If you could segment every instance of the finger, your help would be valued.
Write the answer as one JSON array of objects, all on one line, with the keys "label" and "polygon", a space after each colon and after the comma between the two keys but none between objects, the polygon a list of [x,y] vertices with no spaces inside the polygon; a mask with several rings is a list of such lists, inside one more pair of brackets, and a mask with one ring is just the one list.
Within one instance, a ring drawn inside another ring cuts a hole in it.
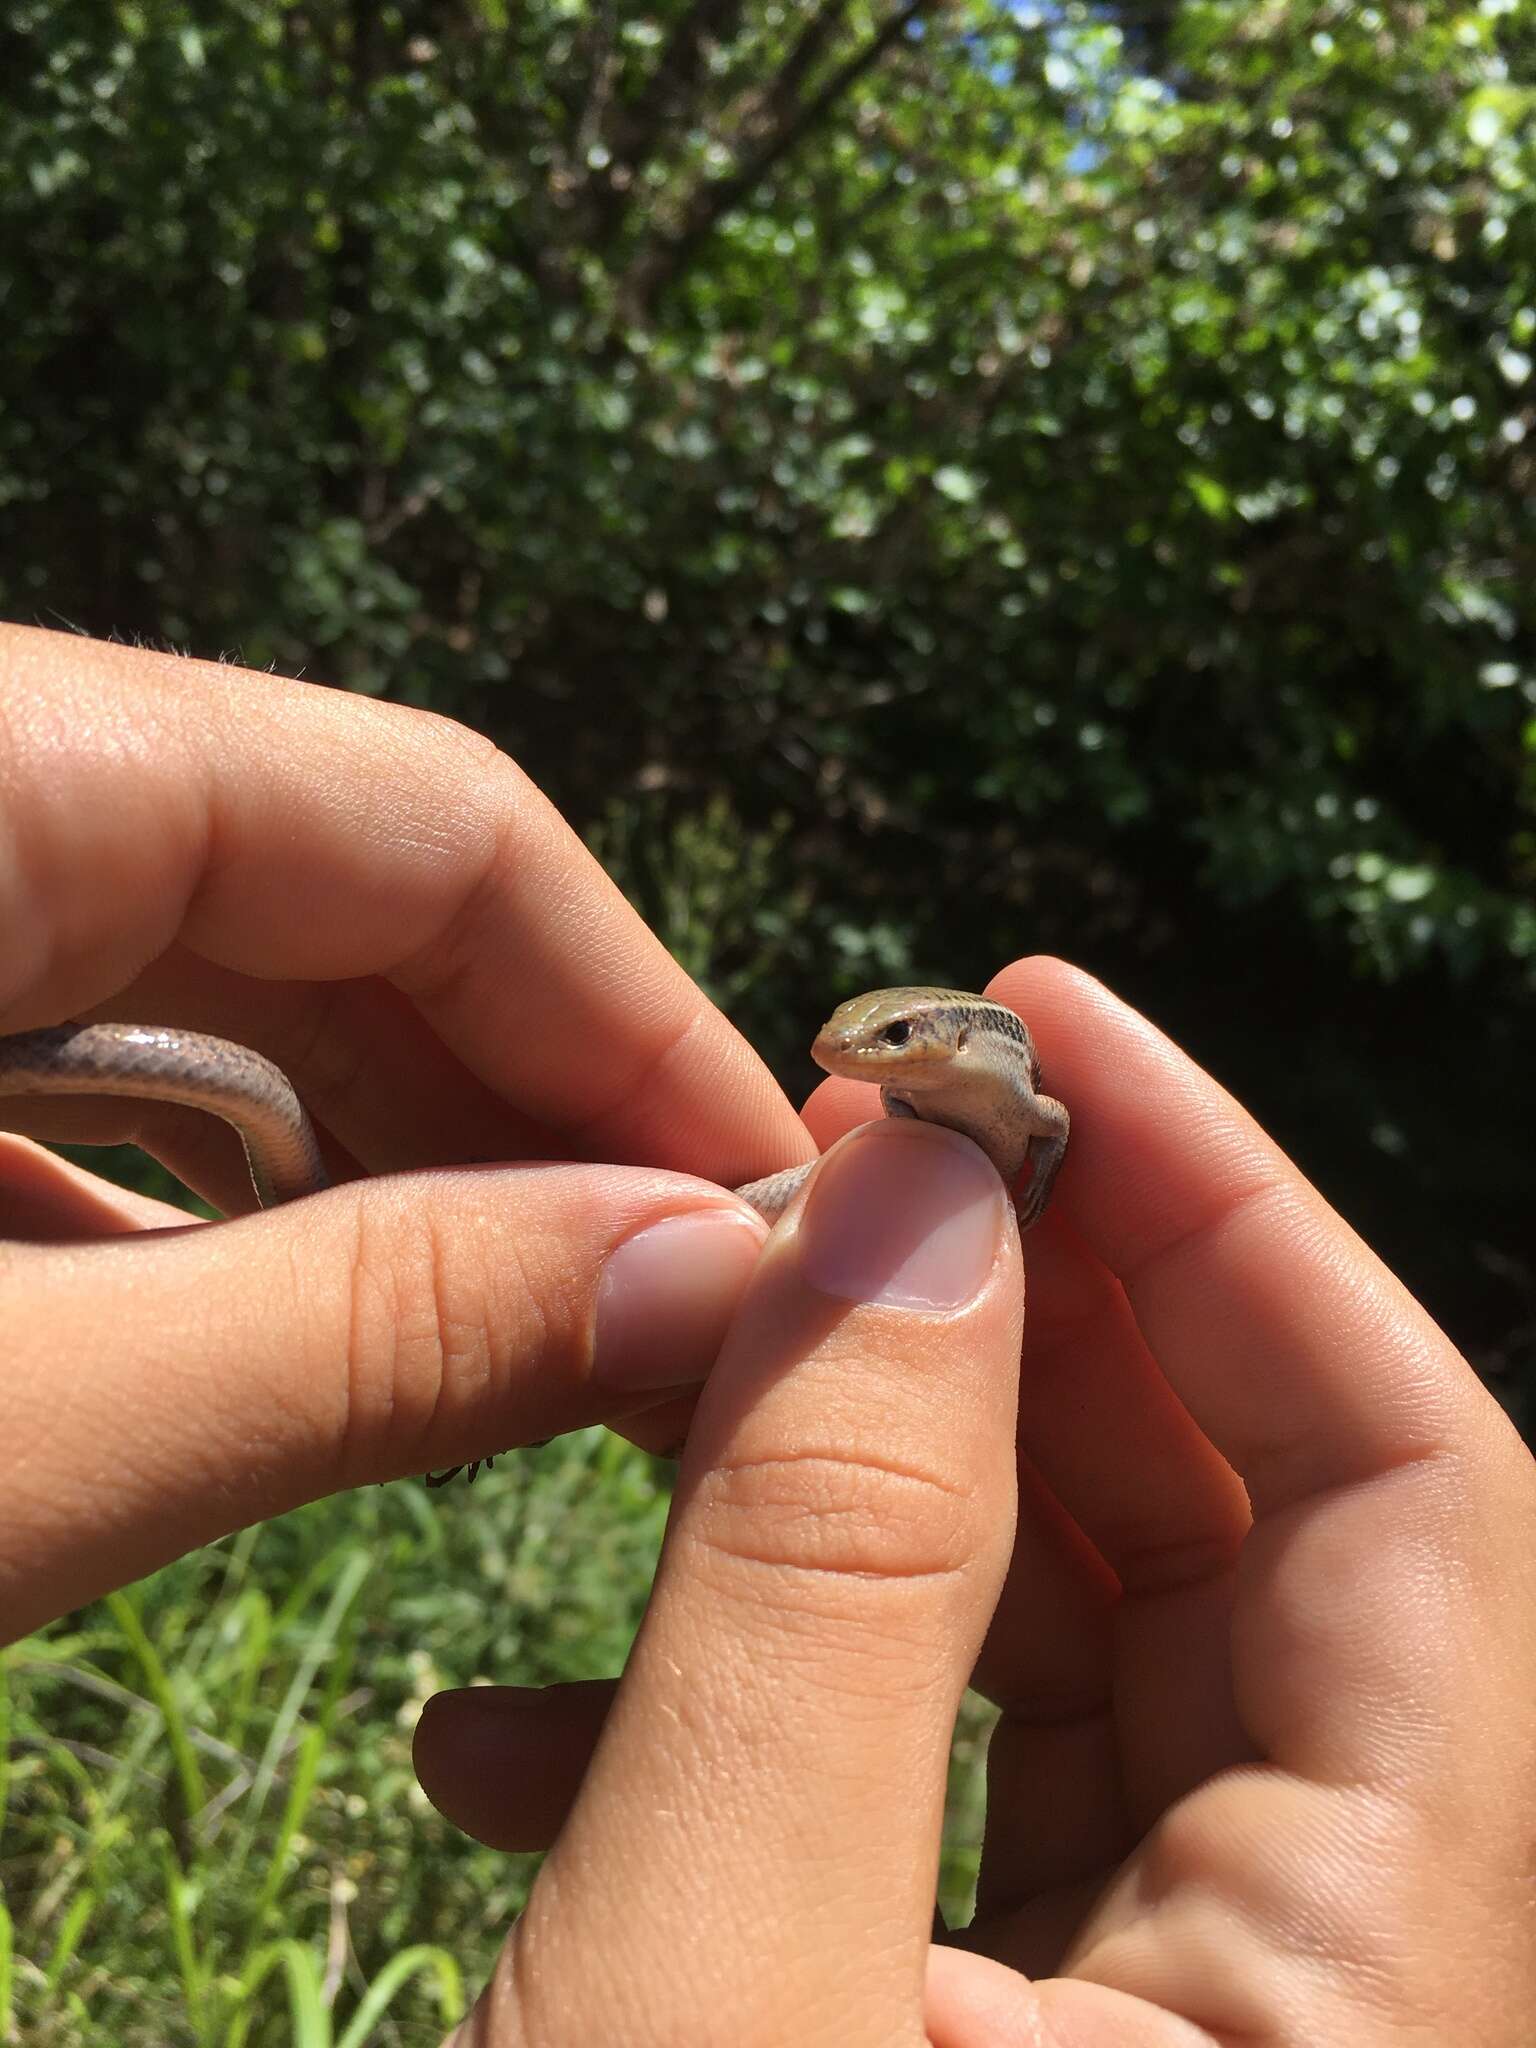
[{"label": "finger", "polygon": [[[1033,1367],[1036,1302],[1032,1285],[1024,1335],[1019,1397],[1018,1513],[1013,1556],[971,1683],[1003,1710],[989,1740],[987,1823],[977,1891],[978,1918],[999,1913],[1112,1866],[1131,1839],[1119,1778],[1118,1739],[1113,1712],[1114,1622],[1121,1589],[1111,1569],[1045,1482],[1026,1450],[1022,1421],[1034,1398],[1023,1382]],[[883,1113],[877,1087],[835,1076],[819,1085],[801,1112],[821,1147]],[[1041,1237],[1057,1227],[1049,1215],[1023,1240],[1026,1267],[1033,1265]],[[1058,1955],[1066,1940],[1052,1920],[1049,1932]]]},{"label": "finger", "polygon": [[[1172,1801],[1205,1778],[1254,1755],[1232,1700],[1230,1618],[1234,1566],[1251,1521],[1242,1483],[1191,1419],[1146,1349],[1124,1293],[1063,1216],[1048,1216],[1026,1241],[1031,1288],[1021,1381],[1020,1454],[1118,1579],[1112,1669],[1102,1697],[1074,1729],[1059,1719],[1064,1664],[1084,1630],[1046,1631],[1001,1607],[977,1681],[1009,1708],[1008,1724],[993,1738],[994,1761],[1011,1756],[1011,1802],[993,1811],[1030,1842],[1029,1875],[1058,1883],[1083,1874],[1082,1848],[1103,1838],[1096,1821],[1107,1792],[1113,1794],[1129,1846]],[[1062,1770],[1067,1745],[1098,1755],[1108,1774]],[[1061,1829],[1038,1829],[1034,1817],[1043,1806],[1061,1817]],[[1052,1862],[1057,1844],[1080,1851]],[[1042,1711],[1053,1726],[1048,1738],[1038,1725]]]},{"label": "finger", "polygon": [[142,1230],[185,1225],[188,1220],[185,1211],[120,1188],[22,1137],[0,1133],[0,1238],[42,1243],[111,1236]]},{"label": "finger", "polygon": [[[1037,1022],[1055,1083],[1074,1109],[1073,1153],[1059,1191],[1068,1218],[1123,1286],[1143,1338],[1193,1417],[1244,1480],[1258,1521],[1243,1555],[1244,1591],[1233,1625],[1234,1688],[1243,1724],[1259,1751],[1311,1776],[1368,1783],[1411,1779],[1442,1716],[1465,1717],[1467,1671],[1491,1672],[1478,1646],[1500,1632],[1504,1579],[1489,1567],[1488,1502],[1506,1502],[1505,1527],[1529,1526],[1527,1457],[1469,1368],[1409,1296],[1234,1102],[1170,1043],[1090,978],[1049,960],[1012,967],[993,987]],[[1438,1587],[1445,1601],[1431,1617],[1413,1603]],[[1433,1659],[1421,1654],[1428,1628],[1440,1647]]]},{"label": "finger", "polygon": [[446,1818],[483,1844],[503,1852],[542,1851],[554,1840],[577,1795],[616,1690],[612,1681],[592,1681],[537,1688],[478,1686],[437,1694],[426,1703],[413,1740],[413,1763],[424,1791]]},{"label": "finger", "polygon": [[942,1946],[930,1950],[925,1987],[925,2027],[929,2048],[1213,2048],[1213,2037],[1203,2028],[1141,2000],[1100,1985],[1068,1980],[1035,1984],[997,1962]]},{"label": "finger", "polygon": [[1251,1520],[1242,1482],[1190,1416],[1148,1350],[1122,1288],[1063,1216],[1047,1216],[1026,1241],[1031,1291],[1021,1390],[1020,1443],[1041,1476],[1111,1566],[1129,1595],[1151,1595],[1228,1573]]},{"label": "finger", "polygon": [[[1023,1241],[1031,1282],[1020,1382],[1018,1510],[1014,1554],[971,1682],[1003,1709],[989,1740],[987,1818],[977,1897],[978,1923],[1005,1912],[1017,1916],[1010,1930],[1011,1952],[1029,1969],[1053,1969],[1082,1916],[1076,1885],[1113,1867],[1133,1840],[1120,1784],[1119,1739],[1113,1712],[1114,1624],[1121,1590],[1114,1574],[1025,1453],[1024,1417],[1044,1406],[1027,1382],[1035,1367],[1038,1295],[1045,1294],[1045,1312],[1070,1323],[1070,1309],[1049,1297],[1061,1261],[1040,1257],[1041,1241],[1060,1233],[1050,1213]],[[874,1086],[834,1077],[819,1085],[801,1114],[822,1147],[883,1112]],[[1018,1910],[1026,1900],[1038,1904],[1027,1930],[1018,1923]]]},{"label": "finger", "polygon": [[854,1128],[885,1118],[879,1090],[875,1085],[839,1077],[830,1077],[818,1084],[803,1106],[802,1120],[821,1153],[825,1151]]},{"label": "finger", "polygon": [[[796,2038],[878,2043],[915,2037],[932,1910],[953,1718],[1001,1580],[1011,1537],[1013,1409],[1021,1298],[1013,1214],[990,1166],[969,1141],[920,1123],[881,1123],[836,1150],[776,1234],[699,1405],[653,1600],[577,1805],[551,1854],[482,2010],[496,2016],[562,1982],[561,2025],[572,2040],[613,2033],[614,1987],[655,1978],[655,1957],[695,1952],[699,1926],[712,1929],[708,1971],[668,1974],[666,2000],[625,2012],[624,2038],[635,2043],[707,2036],[728,1983],[734,2039],[784,2038],[784,2012],[796,2014]],[[648,1872],[642,1897],[630,1875],[637,1862]],[[599,1928],[605,1969],[590,1968]],[[549,2015],[529,2007],[530,2031]]]},{"label": "finger", "polygon": [[[975,1684],[1005,1710],[989,1744],[989,1821],[978,1906],[993,1913],[1111,1866],[1173,1798],[1218,1770],[1253,1755],[1232,1700],[1229,1652],[1230,1573],[1250,1520],[1243,1485],[1186,1411],[1151,1357],[1119,1283],[1055,1209],[1023,1239],[1030,1288],[1020,1384],[1021,1513],[1015,1560],[975,1676]],[[803,1115],[821,1143],[879,1111],[878,1091],[868,1085],[834,1079],[816,1090]]]},{"label": "finger", "polygon": [[[803,1119],[820,1152],[824,1152],[856,1126],[883,1118],[878,1088],[865,1084],[830,1078],[817,1087],[803,1109]],[[681,1456],[696,1411],[698,1392],[691,1389],[675,1399],[616,1423],[616,1432],[642,1450],[672,1460]]]},{"label": "finger", "polygon": [[[1034,1467],[1132,1592],[1195,1582],[1228,1569],[1250,1520],[1243,1484],[1188,1414],[1149,1351],[1117,1279],[1061,1215],[1050,1211],[1023,1241],[1031,1293],[1020,1396],[1020,1442]],[[802,1111],[805,1122],[823,1148],[848,1129],[881,1113],[877,1088],[838,1078],[820,1085]],[[1007,1002],[1009,984],[999,979],[987,993]],[[1035,1032],[1036,1022],[1022,1002],[1014,1005]]]},{"label": "finger", "polygon": [[0,1631],[7,1639],[220,1534],[340,1487],[428,1471],[646,1406],[707,1373],[765,1234],[761,1220],[724,1192],[662,1171],[536,1165],[359,1182],[239,1223],[144,1233],[78,1246],[0,1245],[0,1325],[7,1333],[7,1368],[0,1385]]},{"label": "finger", "polygon": [[15,627],[0,631],[0,753],[6,785],[0,857],[0,922],[9,940],[0,970],[0,1026],[13,1030],[78,1013],[111,998],[173,944],[255,981],[341,982],[379,976],[404,995],[465,1069],[496,1096],[571,1135],[573,1149],[688,1168],[732,1185],[808,1151],[802,1130],[766,1070],[650,934],[549,805],[505,757],[467,730],[425,713],[237,670]]},{"label": "finger", "polygon": [[[951,1938],[978,1952],[997,1954],[1032,1977],[1056,1973],[1098,1891],[1136,1839],[1122,1782],[1114,1692],[1114,1655],[1118,1592],[1112,1574],[1024,1460],[1020,1462],[1019,1531],[1007,1580],[973,1682],[1002,1706],[988,1743],[986,1818],[974,1918],[968,1930]],[[997,1672],[1023,1682],[1016,1694],[998,1681]],[[1034,1657],[1019,1655],[1020,1645],[1039,1645]]]}]

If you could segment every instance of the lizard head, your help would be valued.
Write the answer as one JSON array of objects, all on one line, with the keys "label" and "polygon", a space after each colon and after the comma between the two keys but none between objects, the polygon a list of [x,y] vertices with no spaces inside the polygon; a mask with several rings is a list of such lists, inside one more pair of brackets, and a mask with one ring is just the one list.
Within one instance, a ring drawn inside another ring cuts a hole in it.
[{"label": "lizard head", "polygon": [[994,1006],[971,993],[925,987],[900,987],[866,993],[840,1005],[819,1032],[810,1050],[815,1061],[830,1074],[879,1082],[914,1079],[965,1056],[973,1029]]}]

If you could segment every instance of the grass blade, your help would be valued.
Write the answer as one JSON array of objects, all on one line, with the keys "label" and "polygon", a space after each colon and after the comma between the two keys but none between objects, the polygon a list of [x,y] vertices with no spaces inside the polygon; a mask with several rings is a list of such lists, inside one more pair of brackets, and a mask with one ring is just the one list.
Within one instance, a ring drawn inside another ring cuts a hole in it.
[{"label": "grass blade", "polygon": [[182,1872],[170,1837],[162,1831],[159,1840],[160,1860],[173,1949],[177,1962],[188,2019],[199,2042],[207,2042],[205,1999],[208,1971],[198,1953],[193,1916],[193,1887]]},{"label": "grass blade", "polygon": [[252,1818],[260,1814],[304,1702],[312,1686],[317,1669],[332,1650],[350,1606],[370,1574],[372,1563],[366,1552],[357,1551],[348,1558],[313,1637],[299,1663],[272,1726],[251,1793],[249,1809]]},{"label": "grass blade", "polygon": [[278,1894],[285,1871],[287,1854],[308,1807],[326,1745],[327,1731],[322,1725],[309,1730],[301,1744],[285,1807],[252,1919],[252,1934],[258,1934]]},{"label": "grass blade", "polygon": [[66,1911],[60,1931],[43,1972],[50,1991],[54,1991],[73,1957],[83,1931],[97,1903],[95,1893],[87,1887],[76,1894]]},{"label": "grass blade", "polygon": [[146,1688],[163,1717],[181,1789],[184,1819],[189,1822],[203,1807],[207,1795],[184,1714],[165,1670],[144,1629],[136,1605],[126,1593],[116,1592],[108,1595],[105,1603],[140,1664]]},{"label": "grass blade", "polygon": [[9,2043],[15,2040],[13,1992],[13,1922],[4,1900],[0,1897],[0,2042]]},{"label": "grass blade", "polygon": [[435,1981],[439,2018],[445,2026],[455,2025],[465,2012],[462,1976],[455,1958],[443,1948],[421,1944],[398,1953],[376,1976],[341,2035],[336,2040],[335,2048],[363,2048],[385,2010],[402,1985],[418,1974],[431,1976]]},{"label": "grass blade", "polygon": [[298,1942],[290,1938],[272,1944],[256,1953],[243,1971],[237,1993],[241,2004],[224,2037],[224,2048],[241,2048],[256,2018],[255,1997],[265,1980],[275,1969],[283,1972],[288,1992],[292,2048],[331,2048],[332,2038],[329,2015],[324,2004],[320,1969],[314,1957]]}]

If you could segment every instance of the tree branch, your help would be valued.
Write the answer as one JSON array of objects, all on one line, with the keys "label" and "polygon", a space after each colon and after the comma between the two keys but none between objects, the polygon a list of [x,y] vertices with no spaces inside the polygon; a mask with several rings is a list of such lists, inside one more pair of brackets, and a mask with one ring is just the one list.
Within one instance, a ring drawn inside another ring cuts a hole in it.
[{"label": "tree branch", "polygon": [[593,188],[588,239],[598,248],[610,243],[621,230],[644,173],[659,148],[677,108],[695,88],[703,68],[707,45],[731,43],[739,30],[745,0],[693,0],[681,16],[649,77],[634,100],[612,99],[606,110],[603,139],[612,157],[604,180]]},{"label": "tree branch", "polygon": [[798,101],[799,90],[846,11],[846,0],[823,0],[823,4],[807,22],[798,40],[783,64],[764,99],[764,105],[782,120],[788,118]]},{"label": "tree branch", "polygon": [[[803,104],[783,104],[780,118],[756,149],[726,176],[700,185],[689,200],[680,229],[643,252],[625,281],[622,296],[640,318],[647,314],[658,294],[683,273],[723,219],[758,189],[780,161],[804,140],[925,11],[948,0],[907,0],[866,44],[833,73],[826,83]],[[809,35],[835,8],[824,6],[788,60],[786,70],[800,55]],[[781,76],[768,96],[770,106],[778,100]]]}]

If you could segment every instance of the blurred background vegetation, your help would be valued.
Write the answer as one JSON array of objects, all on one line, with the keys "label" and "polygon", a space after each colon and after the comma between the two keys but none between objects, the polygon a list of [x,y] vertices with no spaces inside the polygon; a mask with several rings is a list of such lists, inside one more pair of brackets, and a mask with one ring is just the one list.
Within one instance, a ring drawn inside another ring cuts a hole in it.
[{"label": "blurred background vegetation", "polygon": [[[1536,0],[1013,0],[399,0],[0,0],[0,610],[13,619],[164,643],[434,707],[493,733],[588,835],[648,918],[799,1093],[808,1033],[834,998],[891,979],[976,983],[1021,951],[1059,950],[1143,1005],[1242,1097],[1444,1322],[1523,1422],[1536,1409],[1536,1066],[1530,1050],[1536,958]],[[3,1870],[28,1926],[62,1942],[73,1899],[93,1897],[56,1962],[0,1986],[69,2040],[104,1891],[80,1873],[94,1826],[41,1736],[29,1797],[80,1866],[64,1884],[31,1836]],[[145,2039],[224,2040],[240,1970],[174,1890],[201,1870],[186,1770],[156,1923],[181,1985]],[[582,1438],[476,1490],[476,1518],[528,1518],[610,1453]],[[417,1890],[323,1977],[320,2024],[434,1913]],[[264,1838],[284,1888],[243,1904],[249,1942],[333,1860]],[[493,1880],[438,1835],[443,1939]],[[305,1799],[373,1798],[387,1764],[325,1752]],[[212,1565],[143,1596],[184,1646]],[[121,1616],[91,1615],[65,1662],[139,1657]],[[380,1555],[418,1556],[422,1515],[370,1505]],[[55,1712],[43,1681],[38,1643],[11,1673],[17,1714]],[[346,1554],[327,1503],[293,1538],[310,1561]],[[219,1600],[244,1615],[255,1565],[218,1552]],[[660,1500],[659,1476],[626,1464],[590,1496]],[[318,1594],[301,1571],[281,1613],[306,1644]],[[212,1689],[149,1714],[162,1736]],[[389,2025],[428,2039],[427,2003]]]}]

